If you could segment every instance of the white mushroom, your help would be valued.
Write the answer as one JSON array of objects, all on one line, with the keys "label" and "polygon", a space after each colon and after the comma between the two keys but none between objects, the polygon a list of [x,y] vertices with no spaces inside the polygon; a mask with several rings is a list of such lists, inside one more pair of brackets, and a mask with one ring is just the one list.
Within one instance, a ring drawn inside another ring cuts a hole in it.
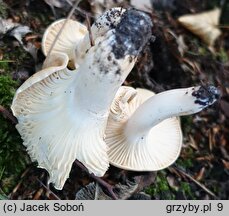
[{"label": "white mushroom", "polygon": [[46,30],[43,36],[42,41],[42,48],[44,55],[47,55],[56,37],[63,26],[64,28],[59,37],[52,50],[54,52],[62,52],[67,54],[70,60],[74,60],[75,58],[75,54],[74,49],[82,40],[87,33],[87,27],[77,21],[69,19],[66,24],[64,27],[65,20],[67,19],[61,19],[57,21],[56,21],[49,26]]},{"label": "white mushroom", "polygon": [[177,116],[181,116],[196,113],[215,102],[219,95],[218,90],[212,86],[207,87],[194,87],[167,91],[154,95],[154,93],[150,91],[142,89],[135,89],[128,87],[121,87],[116,95],[115,99],[112,104],[109,118],[106,130],[106,138],[105,140],[109,148],[108,152],[110,163],[114,166],[128,170],[143,171],[155,171],[165,168],[173,163],[179,155],[182,144],[182,134],[179,120]]},{"label": "white mushroom", "polygon": [[89,172],[102,177],[108,168],[109,164],[107,152],[107,147],[104,141],[104,137],[105,129],[109,113],[109,109],[117,91],[133,67],[139,53],[148,41],[151,36],[151,19],[143,13],[135,10],[130,9],[125,12],[116,28],[112,28],[101,37],[95,38],[95,45],[88,50],[84,57],[83,63],[74,70],[67,70],[68,56],[64,53],[53,52],[48,59],[49,63],[49,67],[37,73],[26,81],[17,91],[13,101],[12,108],[13,113],[17,118],[19,123],[16,126],[32,159],[38,161],[39,166],[46,169],[50,175],[50,180],[57,189],[62,189],[71,169],[72,164],[76,158],[85,165]]},{"label": "white mushroom", "polygon": [[[83,61],[83,58],[87,51],[91,46],[90,39],[91,41],[90,35],[88,31],[86,26],[77,21],[73,20],[68,20],[65,26],[64,25],[67,19],[61,19],[51,24],[46,30],[42,39],[42,49],[44,54],[47,55],[53,43],[61,28],[64,26],[64,29],[61,33],[57,41],[52,50],[54,52],[59,52],[66,53],[69,57],[70,61],[74,64],[78,64]],[[127,10],[122,8],[118,7],[117,8],[113,8],[107,11],[98,18],[91,28],[91,36],[93,40],[104,35],[108,31],[116,27],[119,22],[120,22],[122,14]]]}]

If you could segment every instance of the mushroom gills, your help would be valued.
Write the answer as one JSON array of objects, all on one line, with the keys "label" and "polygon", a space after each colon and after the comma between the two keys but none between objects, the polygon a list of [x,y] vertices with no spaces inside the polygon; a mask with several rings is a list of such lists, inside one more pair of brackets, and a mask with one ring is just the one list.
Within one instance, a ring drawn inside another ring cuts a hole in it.
[{"label": "mushroom gills", "polygon": [[[45,56],[48,54],[58,34],[63,27],[65,27],[64,28],[60,35],[59,35],[57,40],[53,48],[52,47],[52,52],[59,52],[66,53],[68,56],[71,62],[75,63],[76,59],[74,51],[75,47],[80,43],[84,37],[88,32],[86,26],[85,26],[79,22],[71,19],[68,20],[65,26],[64,25],[66,21],[66,19],[60,19],[51,24],[46,30],[43,36],[42,41],[42,50]],[[45,64],[45,67],[43,65],[43,68],[47,67],[49,66]]]},{"label": "mushroom gills", "polygon": [[[154,95],[154,93],[147,90],[141,89],[134,90],[133,88],[127,87],[121,87],[116,95],[116,97],[112,104],[106,130],[106,142],[108,145],[109,151],[108,149],[109,160],[112,165],[128,170],[145,171],[155,171],[165,168],[173,163],[179,155],[182,144],[182,133],[178,116],[194,114],[211,105],[219,98],[219,90],[212,86],[208,86],[206,87],[201,86],[197,87],[171,90]],[[127,100],[126,96],[128,92],[132,92],[131,100]]]},{"label": "mushroom gills", "polygon": [[[123,17],[120,21],[115,29],[111,29],[102,36],[96,38],[94,46],[89,49],[76,69],[71,71],[67,69],[68,57],[65,53],[55,52],[51,53],[48,64],[50,66],[36,74],[25,82],[17,91],[13,101],[12,108],[14,114],[18,120],[17,128],[32,159],[38,161],[39,166],[46,169],[50,175],[49,183],[54,183],[55,188],[62,189],[71,169],[72,164],[76,158],[87,167],[89,172],[102,177],[108,168],[109,164],[107,152],[107,146],[104,140],[105,129],[107,122],[110,107],[116,93],[127,76],[132,69],[139,53],[148,41],[151,35],[151,28],[152,24],[150,18],[143,13],[135,10],[130,9],[125,11]],[[135,17],[136,24],[133,35],[132,23],[127,21]],[[116,55],[115,50],[123,48],[121,55]],[[121,25],[128,25],[124,34],[122,31]],[[139,28],[142,32],[137,35]],[[136,38],[141,42],[137,43]]]}]

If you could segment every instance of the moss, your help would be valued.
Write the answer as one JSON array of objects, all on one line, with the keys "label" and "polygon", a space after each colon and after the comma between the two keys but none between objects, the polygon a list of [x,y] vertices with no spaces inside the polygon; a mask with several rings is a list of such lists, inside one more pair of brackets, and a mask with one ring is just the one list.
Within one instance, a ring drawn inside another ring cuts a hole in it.
[{"label": "moss", "polygon": [[3,192],[1,188],[0,189],[0,200],[7,200],[8,198],[4,192]]},{"label": "moss", "polygon": [[[0,186],[5,194],[8,195],[16,185],[21,174],[26,168],[30,162],[29,156],[27,154],[23,145],[22,144],[22,140],[15,127],[10,121],[6,119],[0,114]],[[12,80],[12,73],[16,70],[22,66],[32,63],[32,57],[21,47],[14,47],[14,49],[7,45],[7,38],[3,38],[6,40],[1,48],[2,50],[3,58],[0,62],[0,104],[9,110],[16,90],[19,86],[19,82]]]},{"label": "moss", "polygon": [[173,192],[173,191],[172,187],[171,189],[166,178],[166,173],[164,171],[160,171],[157,176],[154,185],[152,185],[147,188],[146,188],[145,192],[150,195],[155,199],[163,199],[170,200],[175,199],[175,196]]},{"label": "moss", "polygon": [[7,18],[7,11],[8,7],[6,3],[5,3],[1,0],[0,1],[0,17],[3,18]]},{"label": "moss", "polygon": [[2,73],[6,73],[4,72],[9,71],[9,62],[6,60],[1,60],[0,63],[0,72]]},{"label": "moss", "polygon": [[15,90],[17,86],[17,82],[13,80],[12,79],[10,76],[0,75],[0,103],[1,105],[6,107],[10,107],[10,105],[12,101],[15,91]]},{"label": "moss", "polygon": [[[14,125],[3,117],[4,116],[0,115],[0,161],[0,181],[3,192],[7,194],[12,190],[16,183],[18,178],[29,162],[29,159],[22,144],[22,140],[21,140],[20,136],[16,130]],[[13,81],[11,77],[6,75],[0,75],[0,104],[8,109],[9,109],[16,89],[18,85],[16,81]]]},{"label": "moss", "polygon": [[209,52],[209,51],[206,47],[200,46],[202,47],[198,47],[198,52],[201,56],[205,56],[210,53]]},{"label": "moss", "polygon": [[211,190],[216,194],[218,194],[220,190],[220,185],[214,184],[211,185]]},{"label": "moss", "polygon": [[182,167],[183,168],[187,168],[185,169],[193,167],[193,160],[189,158],[187,159],[185,159],[179,158],[176,162],[177,165]]},{"label": "moss", "polygon": [[185,196],[186,197],[189,199],[196,199],[191,189],[191,187],[189,183],[185,182],[181,182],[180,189],[179,189]]},{"label": "moss", "polygon": [[225,63],[229,61],[229,58],[226,51],[222,48],[219,50],[220,51],[216,53],[216,58],[219,59],[220,62]]}]

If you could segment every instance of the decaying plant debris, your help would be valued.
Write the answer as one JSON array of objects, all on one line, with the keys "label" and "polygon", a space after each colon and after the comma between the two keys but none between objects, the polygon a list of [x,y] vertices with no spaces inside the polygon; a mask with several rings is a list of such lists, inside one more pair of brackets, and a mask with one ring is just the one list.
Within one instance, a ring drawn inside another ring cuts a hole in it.
[{"label": "decaying plant debris", "polygon": [[[182,123],[184,134],[184,143],[180,158],[173,166],[157,173],[156,178],[147,176],[153,173],[139,173],[149,181],[139,181],[138,173],[130,173],[112,167],[103,178],[115,187],[127,188],[129,186],[138,185],[138,190],[131,190],[133,194],[122,196],[129,199],[135,193],[144,190],[153,199],[229,199],[228,187],[229,163],[229,127],[228,122],[229,110],[229,43],[228,22],[225,14],[229,7],[224,1],[183,1],[165,1],[161,4],[155,0],[150,12],[154,25],[153,29],[156,40],[145,48],[134,69],[128,78],[125,84],[134,87],[143,87],[156,92],[172,88],[185,87],[202,83],[210,83],[220,87],[222,92],[221,101],[211,108],[193,117],[183,118]],[[66,17],[71,8],[70,1],[60,1],[62,4],[50,5],[52,1],[14,1],[6,0],[0,3],[0,16],[4,23],[10,23],[0,35],[0,105],[9,110],[14,92],[19,85],[41,67],[44,57],[41,51],[41,38],[48,25],[58,18]],[[51,187],[51,191],[45,187],[48,174],[41,170],[37,169],[35,165],[30,162],[12,122],[6,115],[0,115],[0,198],[25,199],[76,199],[76,193],[82,192],[84,186],[88,188],[95,188],[91,186],[93,180],[86,172],[74,165],[70,177],[62,191],[57,191]],[[216,7],[223,7],[219,27],[222,35],[215,40],[214,52],[210,52],[207,46],[197,37],[189,32],[178,23],[177,19],[182,15],[199,13],[210,10]],[[101,7],[101,3],[96,7],[96,1],[88,1],[80,2],[78,9],[74,12],[73,19],[86,23],[86,13],[92,22],[96,16],[95,12],[106,9]],[[118,1],[118,6],[128,6],[130,1]],[[116,6],[113,2],[111,6]]]}]

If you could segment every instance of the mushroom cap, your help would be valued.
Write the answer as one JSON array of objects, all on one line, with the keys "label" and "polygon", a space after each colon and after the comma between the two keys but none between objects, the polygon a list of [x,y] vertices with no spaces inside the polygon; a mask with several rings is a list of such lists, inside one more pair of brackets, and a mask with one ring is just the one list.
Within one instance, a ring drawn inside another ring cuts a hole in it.
[{"label": "mushroom cap", "polygon": [[154,93],[148,90],[142,89],[134,89],[130,87],[121,87],[117,93],[112,105],[111,108],[106,130],[106,136],[105,140],[108,146],[108,155],[110,164],[123,169],[137,171],[155,171],[163,169],[172,164],[178,157],[180,153],[182,145],[182,133],[179,118],[175,117],[169,118],[154,126],[145,137],[141,137],[137,140],[130,140],[125,134],[124,128],[128,119],[142,103],[154,95]]},{"label": "mushroom cap", "polygon": [[[62,52],[67,54],[70,60],[73,60],[75,57],[74,49],[81,41],[88,32],[87,27],[80,23],[80,22],[70,19],[69,19],[64,27],[64,29],[61,33],[53,48],[52,52]],[[42,41],[42,48],[44,55],[47,55],[56,37],[60,30],[63,26],[66,20],[67,19],[60,19],[51,24],[46,30],[43,36]]]},{"label": "mushroom cap", "polygon": [[[91,47],[90,39],[90,35],[88,31],[86,26],[75,20],[69,19],[65,25],[63,30],[60,35],[53,48],[53,52],[59,52],[66,53],[70,60],[70,65],[73,69],[75,64],[82,63],[84,57],[86,53]],[[126,10],[120,7],[116,7],[108,10],[97,18],[95,22],[91,27],[91,35],[93,40],[105,34],[110,30],[116,27],[120,21],[122,16]],[[49,50],[51,47],[56,37],[60,30],[63,26],[66,20],[67,19],[61,19],[56,21],[49,26],[45,32],[42,41],[42,49],[44,54],[47,55]]]},{"label": "mushroom cap", "polygon": [[74,89],[71,88],[75,85],[75,78],[78,73],[78,68],[75,70],[68,70],[67,65],[69,60],[67,55],[63,53],[53,53],[50,56],[49,61],[53,63],[48,67],[38,72],[28,79],[17,91],[14,97],[11,108],[14,115],[18,120],[16,127],[20,134],[30,156],[33,161],[38,161],[38,166],[47,170],[50,176],[49,182],[54,183],[55,189],[61,189],[69,175],[73,162],[77,159],[83,163],[88,168],[89,172],[93,172],[96,176],[102,176],[108,167],[107,147],[102,139],[106,122],[102,123],[94,117],[88,118],[77,113],[74,104]]},{"label": "mushroom cap", "polygon": [[200,37],[205,43],[211,47],[213,46],[216,39],[220,36],[221,32],[218,27],[220,18],[221,10],[218,8],[213,9],[213,10],[196,14],[191,14],[182,16],[178,18],[178,21],[186,28],[194,34]]}]

